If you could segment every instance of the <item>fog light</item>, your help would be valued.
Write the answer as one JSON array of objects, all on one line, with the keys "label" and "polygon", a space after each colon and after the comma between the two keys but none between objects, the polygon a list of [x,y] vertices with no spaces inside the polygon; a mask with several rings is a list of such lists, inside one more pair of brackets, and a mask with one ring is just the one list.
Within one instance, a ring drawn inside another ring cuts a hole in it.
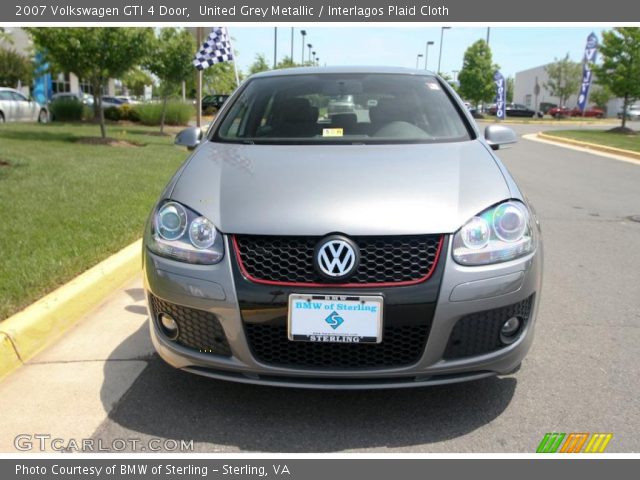
[{"label": "fog light", "polygon": [[178,337],[178,325],[174,318],[169,315],[165,313],[160,313],[159,318],[160,322],[163,328],[164,333],[172,340]]},{"label": "fog light", "polygon": [[515,316],[508,319],[503,325],[501,329],[501,341],[505,344],[513,343],[517,339],[517,334],[520,330],[522,323],[521,317]]}]

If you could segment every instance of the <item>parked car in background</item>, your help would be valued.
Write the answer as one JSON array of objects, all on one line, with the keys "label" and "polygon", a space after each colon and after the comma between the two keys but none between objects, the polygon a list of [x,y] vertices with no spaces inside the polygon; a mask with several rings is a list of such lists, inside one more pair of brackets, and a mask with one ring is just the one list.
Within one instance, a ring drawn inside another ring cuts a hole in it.
[{"label": "parked car in background", "polygon": [[78,101],[88,106],[92,106],[94,101],[93,96],[85,93],[62,92],[54,94],[51,98],[50,103],[55,101],[62,100],[73,100]]},{"label": "parked car in background", "polygon": [[584,113],[577,107],[570,111],[570,115],[573,117],[583,117],[600,118],[604,118],[605,114],[605,111],[599,108],[595,107],[591,107],[584,109]]},{"label": "parked car in background", "polygon": [[558,105],[553,103],[547,102],[540,102],[539,106],[539,110],[543,115],[548,114],[548,111],[552,108],[557,107]]},{"label": "parked car in background", "polygon": [[[508,117],[528,117],[533,118],[536,114],[536,112],[521,104],[511,103],[507,103],[505,107],[506,115]],[[497,105],[492,105],[487,112],[491,115],[496,115],[497,109]]]},{"label": "parked car in background", "polygon": [[219,110],[229,97],[229,95],[221,94],[215,94],[213,95],[206,95],[202,100],[202,112],[206,114],[211,114],[216,112]]},{"label": "parked car in background", "polygon": [[115,98],[123,102],[123,104],[130,104],[130,105],[142,103],[134,97],[132,96],[116,96]]},{"label": "parked car in background", "polygon": [[572,111],[568,107],[562,106],[557,106],[551,108],[547,110],[547,114],[555,118],[560,118],[570,116]]},{"label": "parked car in background", "polygon": [[[640,104],[636,104],[628,107],[626,113],[626,118],[630,120],[640,120]],[[617,115],[618,119],[622,119],[622,111],[619,111]]]},{"label": "parked car in background", "polygon": [[119,107],[128,102],[126,102],[120,98],[113,96],[102,96],[101,100],[102,102],[102,108]]},{"label": "parked car in background", "polygon": [[47,123],[49,119],[48,109],[34,100],[26,96],[21,92],[12,88],[0,87],[0,123],[11,122],[22,122],[37,121],[41,123]]}]

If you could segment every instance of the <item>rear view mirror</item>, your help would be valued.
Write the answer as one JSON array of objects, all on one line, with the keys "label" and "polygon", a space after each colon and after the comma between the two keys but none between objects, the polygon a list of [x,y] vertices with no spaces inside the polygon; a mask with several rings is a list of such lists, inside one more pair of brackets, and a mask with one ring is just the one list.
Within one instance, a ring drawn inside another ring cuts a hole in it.
[{"label": "rear view mirror", "polygon": [[486,127],[484,135],[487,142],[493,150],[498,150],[501,145],[513,144],[517,142],[517,135],[511,128],[501,125],[490,125]]},{"label": "rear view mirror", "polygon": [[199,145],[202,138],[202,130],[198,127],[191,127],[181,131],[176,135],[174,143],[178,145],[187,147],[187,149],[192,150],[196,148]]}]

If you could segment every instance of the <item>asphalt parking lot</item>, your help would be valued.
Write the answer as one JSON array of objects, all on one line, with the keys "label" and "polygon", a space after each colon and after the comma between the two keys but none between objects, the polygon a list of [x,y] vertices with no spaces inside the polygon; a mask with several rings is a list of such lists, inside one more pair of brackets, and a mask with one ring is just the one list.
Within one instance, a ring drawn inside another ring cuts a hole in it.
[{"label": "asphalt parking lot", "polygon": [[[38,424],[29,423],[29,397],[18,407],[8,400],[29,382],[21,380],[32,369],[59,363],[54,354],[41,356],[0,385],[0,409],[13,418],[11,426],[0,427],[3,451],[17,432],[48,432],[62,437],[84,433],[108,443],[117,438],[193,440],[196,452],[533,452],[546,432],[613,432],[608,452],[640,452],[640,401],[640,254],[640,225],[627,217],[640,214],[640,166],[542,143],[523,140],[515,146],[499,153],[537,210],[543,229],[545,252],[545,277],[534,345],[517,375],[449,386],[394,391],[311,391],[232,384],[178,372],[165,365],[149,348],[141,288],[138,280],[121,293],[116,303],[103,307],[104,321],[127,325],[103,336],[84,332],[81,344],[63,347],[80,350],[78,360],[59,365],[55,374],[47,374],[50,399],[86,364],[94,365],[86,373],[86,380],[62,407],[54,401],[41,402]],[[97,405],[84,417],[82,429],[73,430],[66,421],[46,420],[78,412],[95,390]],[[513,126],[521,134],[539,130],[536,126]]]}]

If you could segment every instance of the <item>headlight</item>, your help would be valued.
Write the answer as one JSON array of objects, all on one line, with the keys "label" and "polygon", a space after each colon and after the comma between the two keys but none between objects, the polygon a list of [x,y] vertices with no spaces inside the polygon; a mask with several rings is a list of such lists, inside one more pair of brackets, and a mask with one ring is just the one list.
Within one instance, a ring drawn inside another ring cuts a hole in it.
[{"label": "headlight", "polygon": [[223,258],[224,252],[223,238],[209,219],[176,202],[168,201],[160,205],[154,212],[149,231],[146,234],[146,245],[152,252],[161,256],[193,264],[216,264]]},{"label": "headlight", "polygon": [[453,257],[456,262],[463,265],[484,265],[508,261],[529,254],[535,250],[535,236],[530,213],[525,205],[517,201],[507,201],[483,212],[469,220],[455,235],[453,241]]}]

